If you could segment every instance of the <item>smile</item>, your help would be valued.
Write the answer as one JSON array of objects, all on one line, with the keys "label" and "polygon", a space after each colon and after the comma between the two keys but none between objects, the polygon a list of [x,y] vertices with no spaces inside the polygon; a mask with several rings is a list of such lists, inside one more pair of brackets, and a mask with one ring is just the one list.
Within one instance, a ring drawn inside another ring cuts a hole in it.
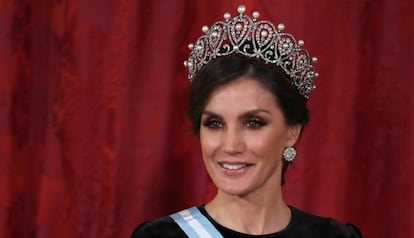
[{"label": "smile", "polygon": [[248,168],[254,164],[242,163],[236,163],[220,162],[219,165],[223,170],[223,171],[226,175],[233,176],[239,176],[245,174],[250,169]]},{"label": "smile", "polygon": [[224,163],[220,165],[222,166],[222,167],[226,169],[232,170],[236,170],[241,169],[247,166],[246,164],[239,164],[235,165]]}]

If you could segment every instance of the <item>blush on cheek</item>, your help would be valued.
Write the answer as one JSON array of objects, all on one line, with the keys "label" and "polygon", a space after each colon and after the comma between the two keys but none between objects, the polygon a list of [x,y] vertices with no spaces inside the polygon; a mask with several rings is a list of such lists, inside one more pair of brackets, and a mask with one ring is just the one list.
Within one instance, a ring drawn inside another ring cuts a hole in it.
[{"label": "blush on cheek", "polygon": [[206,131],[201,133],[200,134],[200,142],[203,149],[203,147],[207,148],[211,148],[219,146],[220,142],[220,141],[217,135],[214,134],[216,133],[213,133]]}]

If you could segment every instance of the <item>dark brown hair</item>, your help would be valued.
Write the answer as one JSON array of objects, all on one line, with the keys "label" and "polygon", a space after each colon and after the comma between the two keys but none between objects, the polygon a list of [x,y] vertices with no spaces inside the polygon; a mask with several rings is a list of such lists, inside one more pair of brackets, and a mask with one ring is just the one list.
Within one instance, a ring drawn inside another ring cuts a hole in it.
[{"label": "dark brown hair", "polygon": [[[234,54],[217,58],[212,60],[197,73],[189,89],[189,93],[188,116],[192,122],[194,134],[199,135],[201,121],[201,116],[205,106],[211,94],[214,90],[239,78],[245,76],[257,81],[267,88],[274,95],[277,104],[280,108],[284,116],[287,126],[300,125],[305,126],[309,120],[309,113],[307,107],[306,98],[302,96],[291,82],[285,72],[279,67],[265,63],[257,59],[247,57],[242,55]],[[282,172],[282,186],[284,183],[284,176],[288,166],[289,162],[284,161]]]}]

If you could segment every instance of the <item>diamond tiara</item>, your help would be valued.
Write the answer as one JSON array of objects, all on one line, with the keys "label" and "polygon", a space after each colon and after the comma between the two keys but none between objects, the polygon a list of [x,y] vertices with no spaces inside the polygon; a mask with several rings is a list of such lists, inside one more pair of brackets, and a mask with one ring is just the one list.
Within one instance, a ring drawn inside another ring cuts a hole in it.
[{"label": "diamond tiara", "polygon": [[238,53],[249,57],[261,59],[266,63],[272,64],[283,69],[289,77],[293,85],[295,85],[301,95],[308,99],[311,93],[315,89],[314,80],[318,75],[312,64],[318,61],[316,57],[310,57],[308,51],[301,46],[305,45],[303,40],[296,40],[291,34],[282,32],[286,26],[279,24],[277,28],[270,22],[265,20],[258,21],[260,14],[256,11],[252,13],[253,19],[244,14],[246,10],[245,6],[239,6],[237,10],[239,15],[231,19],[230,13],[224,13],[225,22],[221,21],[216,22],[209,28],[203,25],[202,30],[205,34],[198,38],[195,44],[189,44],[189,48],[191,52],[188,59],[183,63],[189,70],[188,78],[191,82],[199,70],[210,61],[218,57]]}]

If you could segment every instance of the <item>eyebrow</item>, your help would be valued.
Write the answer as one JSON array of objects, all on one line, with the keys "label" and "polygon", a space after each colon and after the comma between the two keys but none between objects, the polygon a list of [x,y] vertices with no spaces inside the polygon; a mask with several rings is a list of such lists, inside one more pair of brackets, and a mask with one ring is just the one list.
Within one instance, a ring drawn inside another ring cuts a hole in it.
[{"label": "eyebrow", "polygon": [[[265,113],[270,114],[272,113],[268,110],[262,109],[256,109],[252,110],[245,112],[238,117],[241,118],[247,118],[253,116],[254,116],[260,113]],[[202,115],[205,115],[211,117],[216,117],[221,118],[221,116],[216,113],[215,113],[211,111],[206,110],[202,112]]]}]

